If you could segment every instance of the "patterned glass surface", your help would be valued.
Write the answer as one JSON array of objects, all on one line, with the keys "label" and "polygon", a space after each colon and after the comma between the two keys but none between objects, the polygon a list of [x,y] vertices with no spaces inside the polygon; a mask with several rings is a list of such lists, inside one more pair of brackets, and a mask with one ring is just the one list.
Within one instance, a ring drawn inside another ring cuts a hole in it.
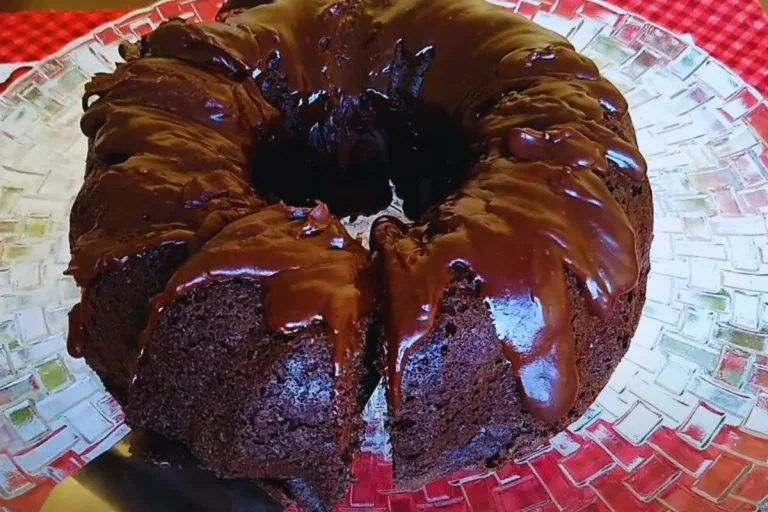
[{"label": "patterned glass surface", "polygon": [[[541,448],[491,473],[463,472],[408,492],[393,491],[383,423],[386,408],[379,389],[366,410],[365,453],[353,463],[357,478],[339,511],[471,511],[480,512],[584,510],[768,511],[768,105],[760,94],[688,39],[672,33],[600,1],[493,1],[501,8],[512,10],[568,37],[578,50],[591,57],[628,99],[641,148],[649,163],[656,216],[648,299],[641,324],[627,354],[598,399],[582,418]],[[80,299],[73,280],[62,275],[69,259],[68,212],[82,179],[87,142],[78,129],[83,85],[93,73],[114,70],[120,40],[135,40],[172,16],[195,21],[212,19],[218,7],[215,0],[164,1],[103,27],[52,56],[0,96],[0,510],[36,510],[54,485],[105,451],[128,433],[123,413],[83,361],[70,358],[65,349],[68,310]]]}]

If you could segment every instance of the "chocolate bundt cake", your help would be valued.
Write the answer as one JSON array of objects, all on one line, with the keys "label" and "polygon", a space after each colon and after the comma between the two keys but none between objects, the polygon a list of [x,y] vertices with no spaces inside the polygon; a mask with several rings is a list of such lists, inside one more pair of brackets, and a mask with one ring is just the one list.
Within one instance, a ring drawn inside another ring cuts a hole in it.
[{"label": "chocolate bundt cake", "polygon": [[[130,424],[184,444],[199,463],[223,476],[259,479],[311,510],[328,510],[350,483],[349,463],[359,447],[362,409],[382,376],[389,405],[389,429],[396,486],[413,487],[464,467],[492,467],[551,437],[586,410],[626,351],[644,301],[652,223],[651,193],[623,96],[562,37],[480,0],[229,0],[214,23],[191,24],[172,19],[122,51],[126,60],[114,73],[96,75],[86,88],[82,128],[90,143],[84,183],[71,212],[71,273],[84,292],[70,316],[69,349],[86,360],[124,407]],[[337,219],[376,214],[393,202],[393,190],[402,200],[403,218],[381,216],[372,221],[369,250]]]}]

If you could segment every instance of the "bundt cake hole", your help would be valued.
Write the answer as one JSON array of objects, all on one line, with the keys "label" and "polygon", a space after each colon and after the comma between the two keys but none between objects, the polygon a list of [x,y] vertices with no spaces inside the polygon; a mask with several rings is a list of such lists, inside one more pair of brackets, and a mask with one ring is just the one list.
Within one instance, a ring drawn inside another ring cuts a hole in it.
[{"label": "bundt cake hole", "polygon": [[130,157],[130,155],[123,153],[111,153],[104,158],[104,162],[107,167],[113,167],[125,163]]},{"label": "bundt cake hole", "polygon": [[421,104],[416,99],[431,59],[429,50],[412,55],[399,46],[392,67],[390,87],[386,93],[370,89],[358,95],[345,95],[341,92],[317,92],[300,97],[291,91],[281,67],[279,54],[272,54],[267,68],[256,80],[265,98],[282,114],[273,126],[262,126],[254,136],[252,180],[258,193],[272,202],[280,200],[295,206],[312,206],[317,201],[325,202],[338,218],[373,215],[387,208],[393,201],[392,186],[403,201],[404,214],[411,220],[417,220],[430,208],[441,203],[458,188],[473,159],[473,153],[461,126],[446,113]]}]

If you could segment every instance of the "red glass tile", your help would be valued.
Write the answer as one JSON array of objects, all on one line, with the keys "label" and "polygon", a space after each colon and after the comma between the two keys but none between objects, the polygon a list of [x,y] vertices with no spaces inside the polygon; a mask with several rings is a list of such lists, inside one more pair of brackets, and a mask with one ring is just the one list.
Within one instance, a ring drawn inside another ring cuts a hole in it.
[{"label": "red glass tile", "polygon": [[650,508],[638,500],[627,488],[622,482],[629,474],[617,466],[612,470],[602,475],[591,482],[590,485],[594,490],[599,498],[612,510],[617,511],[631,510],[633,511],[650,512]]},{"label": "red glass tile", "polygon": [[520,464],[524,464],[535,458],[547,453],[553,450],[552,446],[547,442],[540,445],[535,448],[524,453],[514,459],[514,462]]},{"label": "red glass tile", "polygon": [[655,455],[624,480],[625,485],[642,501],[648,501],[655,497],[658,493],[667,487],[679,477],[681,471],[669,463],[662,456]]},{"label": "red glass tile", "polygon": [[[715,373],[715,379],[727,385],[737,388],[746,380],[750,362],[750,354],[745,351],[726,346],[723,352],[717,369]],[[750,213],[757,213],[757,208],[768,203],[768,190],[760,189],[742,195],[747,206],[751,208]],[[765,201],[765,204],[758,204],[752,201],[756,200],[757,196],[752,194],[758,194],[762,196],[761,202]]]},{"label": "red glass tile", "polygon": [[739,118],[745,113],[757,105],[759,101],[758,97],[753,94],[750,90],[745,88],[743,89],[721,107],[717,109],[728,120],[732,122]]},{"label": "red glass tile", "polygon": [[668,508],[662,503],[656,499],[654,499],[644,504],[650,512],[670,512]]},{"label": "red glass tile", "polygon": [[613,463],[612,459],[598,444],[593,441],[589,441],[578,450],[570,455],[563,458],[559,461],[559,466],[575,485],[582,485],[591,479],[600,474],[610,467]]},{"label": "red glass tile", "polygon": [[177,2],[164,2],[155,7],[156,12],[164,19],[169,19],[175,17],[180,17],[181,13],[180,6]]},{"label": "red glass tile", "polygon": [[716,512],[721,512],[723,509],[702,497],[695,494],[681,485],[674,484],[659,495],[658,499],[671,509],[677,511]]},{"label": "red glass tile", "polygon": [[739,153],[739,154],[729,157],[730,164],[739,174],[743,182],[748,186],[753,186],[765,183],[766,178],[754,161],[747,153]]},{"label": "red glass tile", "polygon": [[527,465],[514,463],[515,462],[510,462],[495,471],[496,476],[500,483],[504,484],[528,475],[532,474],[530,469]]},{"label": "red glass tile", "polygon": [[538,9],[536,4],[529,3],[524,1],[520,1],[516,10],[516,13],[531,20],[536,13]]},{"label": "red glass tile", "polygon": [[466,502],[463,498],[453,498],[446,500],[417,505],[417,510],[421,512],[422,511],[449,512],[468,512],[468,506]]},{"label": "red glass tile", "polygon": [[626,44],[632,44],[642,31],[646,23],[643,19],[630,15],[626,15],[622,16],[622,20],[618,27],[613,32],[612,37]]},{"label": "red glass tile", "polygon": [[387,491],[393,489],[393,484],[392,463],[385,460],[380,456],[377,455],[372,478],[376,484],[376,488],[380,491]]},{"label": "red glass tile", "polygon": [[349,504],[353,506],[386,506],[386,498],[378,492],[384,482],[380,482],[376,470],[378,461],[378,457],[371,453],[364,453],[355,459],[352,467],[352,471],[357,482],[351,486],[349,493]]},{"label": "red glass tile", "polygon": [[[768,144],[764,145],[766,146],[762,146],[762,150],[759,155],[759,159],[765,167],[768,167]],[[765,358],[768,360],[768,357]],[[758,358],[759,360],[759,355]]]},{"label": "red glass tile", "polygon": [[131,25],[141,25],[146,23],[147,16],[143,13],[139,13],[133,15],[116,25],[117,31],[127,36],[131,35],[135,35]]},{"label": "red glass tile", "polygon": [[56,58],[52,58],[44,61],[40,64],[40,71],[49,79],[53,79],[61,75],[67,69],[64,65],[60,60]]},{"label": "red glass tile", "polygon": [[759,213],[761,207],[768,205],[768,192],[764,189],[745,191],[741,193],[746,209],[747,213]]},{"label": "red glass tile", "polygon": [[551,451],[530,461],[529,464],[533,470],[544,484],[553,500],[563,509],[567,510],[589,502],[594,499],[594,495],[588,487],[576,488],[563,473],[557,463],[560,458],[559,454],[555,451]]},{"label": "red glass tile", "polygon": [[501,512],[515,512],[533,509],[544,505],[550,501],[549,497],[539,481],[535,476],[531,475],[502,486],[498,486],[491,491],[497,508]]},{"label": "red glass tile", "polygon": [[583,2],[583,7],[581,13],[584,17],[594,18],[608,25],[613,26],[619,21],[619,14],[614,10],[605,5],[596,3],[591,1]]},{"label": "red glass tile", "polygon": [[720,189],[712,191],[712,194],[719,214],[725,216],[736,216],[741,215],[741,209],[731,189]]},{"label": "red glass tile", "polygon": [[713,444],[722,449],[731,453],[742,456],[752,461],[764,464],[768,463],[768,439],[761,439],[733,427],[725,426],[718,434],[715,438]]},{"label": "red glass tile", "polygon": [[461,495],[461,491],[457,486],[453,486],[449,484],[447,479],[442,479],[425,484],[424,490],[426,495],[427,501],[432,501],[443,500],[459,496]]},{"label": "red glass tile", "polygon": [[710,171],[706,171],[689,174],[688,178],[693,186],[698,190],[705,191],[712,189],[720,189],[732,186],[738,183],[738,178],[730,167],[723,168]]},{"label": "red glass tile", "polygon": [[397,494],[392,494],[388,496],[389,504],[389,508],[391,512],[417,512],[413,497],[410,493],[399,493]]},{"label": "red glass tile", "polygon": [[119,33],[114,27],[108,26],[96,32],[94,36],[103,46],[107,46],[118,42],[124,40],[124,35]]},{"label": "red glass tile", "polygon": [[0,505],[13,512],[23,512],[40,510],[55,486],[56,482],[49,478],[45,477],[38,477],[34,479],[36,486],[30,490],[13,499],[0,501]]},{"label": "red glass tile", "polygon": [[680,439],[672,430],[665,427],[660,427],[649,439],[648,444],[652,446],[673,463],[696,477],[700,476],[714,461],[715,456],[711,452],[711,450],[699,450],[694,448]]},{"label": "red glass tile", "polygon": [[688,46],[684,43],[668,32],[652,25],[648,23],[638,39],[650,47],[671,59],[675,58],[683,52]]},{"label": "red glass tile", "polygon": [[68,451],[48,465],[48,472],[53,479],[60,482],[77,471],[85,465],[85,462],[74,452]]},{"label": "red glass tile", "polygon": [[723,424],[725,420],[725,414],[713,408],[706,403],[700,401],[697,406],[691,414],[686,420],[684,424],[679,427],[678,434],[682,439],[690,443],[695,447],[700,449],[708,445],[710,441]]},{"label": "red glass tile", "polygon": [[735,488],[731,494],[751,503],[757,503],[768,497],[768,468],[759,466],[753,466],[749,472]]},{"label": "red glass tile", "polygon": [[472,509],[476,511],[496,511],[497,507],[493,499],[492,489],[498,486],[496,478],[490,477],[469,481],[461,485],[465,496]]},{"label": "red glass tile", "polygon": [[676,484],[682,485],[690,489],[693,485],[697,478],[690,475],[686,473],[682,473],[676,482]]},{"label": "red glass tile", "polygon": [[730,488],[750,469],[751,465],[743,459],[724,453],[716,459],[714,463],[695,483],[693,488],[696,492],[705,496],[713,501],[721,501]]},{"label": "red glass tile", "polygon": [[750,124],[758,135],[768,144],[768,106],[764,103],[757,107],[745,116],[746,121]]},{"label": "red glass tile", "polygon": [[615,432],[612,425],[601,419],[598,419],[586,428],[587,434],[592,438],[614,457],[613,458],[626,470],[630,471],[638,466],[652,455],[653,451],[644,445],[640,446],[635,446],[630,443],[624,438]]},{"label": "red glass tile", "polygon": [[20,468],[15,465],[10,457],[3,453],[0,453],[0,488],[1,496],[16,495],[27,491],[33,488],[35,484]]},{"label": "red glass tile", "polygon": [[761,366],[757,365],[753,365],[751,372],[749,376],[748,381],[750,385],[766,389],[768,389],[768,368]]},{"label": "red glass tile", "polygon": [[578,509],[578,512],[613,512],[604,502],[598,499],[594,502],[589,504],[582,508]]},{"label": "red glass tile", "polygon": [[583,4],[583,0],[559,0],[555,5],[552,12],[567,18],[571,18],[575,15],[577,11]]},{"label": "red glass tile", "polygon": [[748,503],[741,502],[733,508],[729,510],[731,510],[731,512],[757,512],[758,509],[753,505]]},{"label": "red glass tile", "polygon": [[[743,510],[743,506],[745,503],[733,497],[730,494],[717,504],[722,509],[730,511]],[[749,510],[753,512],[756,512],[753,505]]]},{"label": "red glass tile", "polygon": [[219,9],[218,7],[208,0],[197,0],[192,3],[197,14],[202,21],[213,21]]}]

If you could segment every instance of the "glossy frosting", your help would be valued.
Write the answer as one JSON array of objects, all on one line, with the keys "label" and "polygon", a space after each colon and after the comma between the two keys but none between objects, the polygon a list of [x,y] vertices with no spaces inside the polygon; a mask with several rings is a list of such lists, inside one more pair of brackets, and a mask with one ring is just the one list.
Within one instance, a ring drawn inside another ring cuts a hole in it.
[{"label": "glossy frosting", "polygon": [[263,301],[267,325],[275,332],[292,334],[316,322],[323,322],[334,345],[334,363],[340,371],[350,350],[356,350],[359,342],[359,321],[371,312],[374,298],[370,270],[370,255],[358,242],[351,238],[339,221],[321,204],[312,209],[288,207],[279,202],[231,223],[187,261],[168,283],[166,291],[153,300],[155,315],[150,319],[148,334],[157,318],[157,313],[191,291],[207,286],[214,282],[238,279],[259,280],[264,288]]},{"label": "glossy frosting", "polygon": [[[645,163],[635,148],[604,127],[608,115],[619,119],[626,114],[626,102],[588,59],[576,53],[565,39],[481,0],[276,0],[232,0],[220,12],[220,22],[189,25],[178,19],[167,22],[142,40],[137,59],[90,83],[84,103],[99,97],[83,118],[83,130],[92,140],[92,152],[110,165],[107,171],[91,171],[82,194],[100,198],[73,212],[73,257],[70,271],[85,288],[101,272],[163,243],[186,244],[192,254],[155,302],[156,313],[193,289],[226,279],[254,279],[264,284],[267,323],[276,331],[290,332],[321,320],[331,335],[337,360],[360,343],[351,328],[371,310],[374,295],[378,295],[386,321],[389,399],[394,408],[401,400],[400,376],[414,347],[428,335],[455,264],[468,266],[476,276],[528,408],[536,417],[551,422],[565,415],[573,403],[578,387],[571,328],[567,272],[578,280],[593,314],[608,318],[618,297],[634,288],[639,274],[634,235],[625,213],[604,184],[607,173],[619,172],[637,181],[644,179]],[[300,176],[299,168],[269,169],[260,168],[262,147],[254,143],[290,137],[330,155],[343,172],[363,142],[379,163],[389,160],[394,183],[414,172],[437,177],[455,172],[447,168],[403,169],[393,148],[404,141],[419,147],[425,112],[461,134],[471,156],[453,193],[410,226],[382,217],[373,227],[371,240],[382,274],[380,291],[371,291],[368,256],[322,205],[312,210],[275,205],[265,208],[250,186],[268,171]],[[107,205],[94,214],[87,205]]]}]

